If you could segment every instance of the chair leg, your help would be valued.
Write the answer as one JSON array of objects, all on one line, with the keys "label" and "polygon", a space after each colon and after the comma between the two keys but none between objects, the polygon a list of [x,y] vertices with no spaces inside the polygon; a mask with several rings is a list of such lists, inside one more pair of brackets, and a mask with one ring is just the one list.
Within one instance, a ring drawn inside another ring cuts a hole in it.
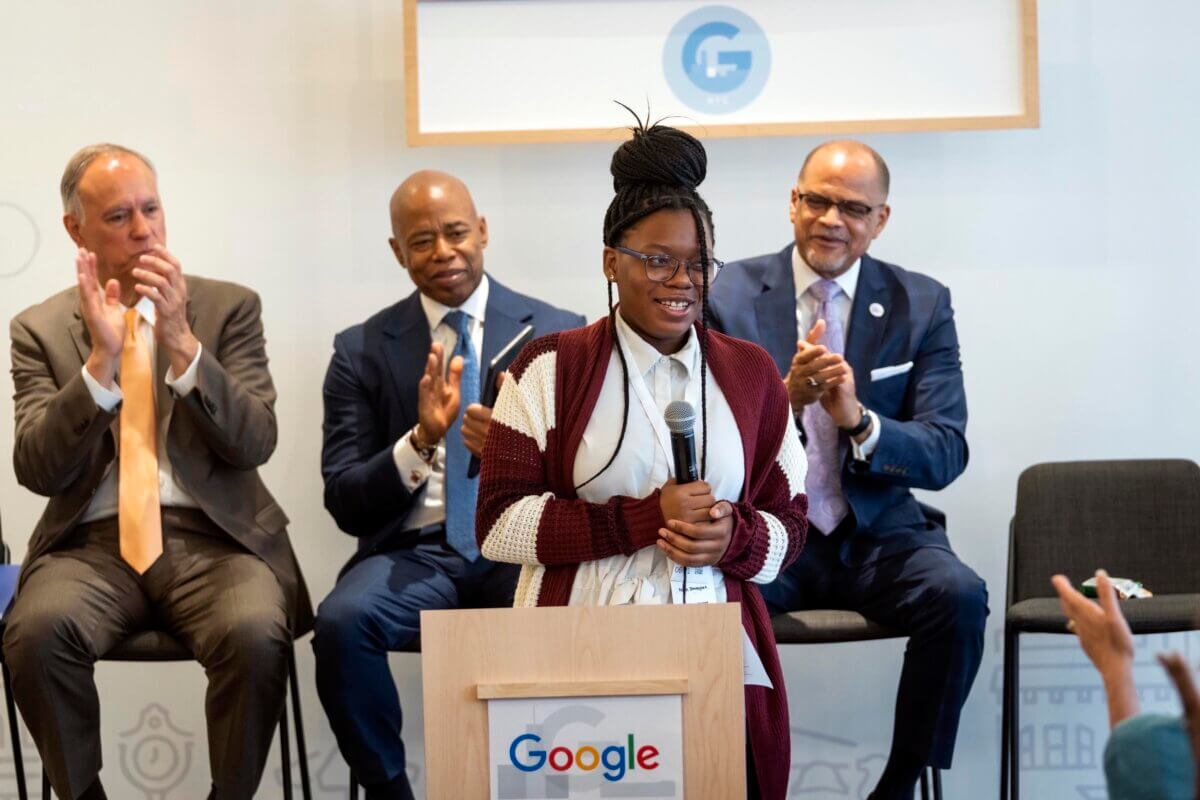
[{"label": "chair leg", "polygon": [[1012,704],[1010,730],[1010,800],[1019,800],[1020,792],[1020,760],[1021,756],[1020,743],[1021,728],[1020,717],[1021,704],[1019,635],[1015,634],[1013,638],[1013,656],[1012,687],[1010,700]]},{"label": "chair leg", "polygon": [[1009,633],[1006,626],[1004,641],[1001,696],[1000,769],[999,783],[1000,789],[999,800],[1007,800],[1009,792],[1009,742],[1008,733],[1011,722],[1011,706],[1010,699],[1011,677],[1011,649],[1012,645]]},{"label": "chair leg", "polygon": [[930,800],[928,773],[928,769],[922,769],[920,775],[920,791],[922,800]]},{"label": "chair leg", "polygon": [[291,781],[290,747],[289,740],[287,703],[285,698],[280,718],[279,728],[280,736],[280,747],[282,774],[282,783],[284,800],[293,800],[293,793]]},{"label": "chair leg", "polygon": [[51,800],[51,788],[49,779],[44,767],[42,770],[42,800]]},{"label": "chair leg", "polygon": [[935,768],[931,768],[933,788],[933,794],[934,800],[942,800],[943,796],[942,791],[942,786],[940,770]]},{"label": "chair leg", "polygon": [[351,769],[349,776],[349,800],[358,800],[359,786],[352,770]]},{"label": "chair leg", "polygon": [[307,759],[307,752],[304,732],[296,665],[294,643],[289,654],[289,676],[296,743],[298,764],[300,772],[302,795],[303,800],[312,800],[311,785]]},{"label": "chair leg", "polygon": [[1019,632],[1006,627],[1002,711],[1002,749],[1001,800],[1019,800],[1020,751],[1019,747],[1020,727]]},{"label": "chair leg", "polygon": [[5,700],[9,726],[9,733],[11,741],[14,767],[17,786],[18,800],[28,800],[28,797],[17,713],[11,686],[11,677],[6,663],[0,662],[5,690]]}]

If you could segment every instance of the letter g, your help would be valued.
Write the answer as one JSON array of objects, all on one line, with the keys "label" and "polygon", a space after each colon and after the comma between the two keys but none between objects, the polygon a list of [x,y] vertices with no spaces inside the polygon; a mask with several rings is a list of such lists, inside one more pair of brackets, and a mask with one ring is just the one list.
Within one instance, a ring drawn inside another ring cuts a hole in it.
[{"label": "letter g", "polygon": [[523,761],[518,754],[518,748],[521,743],[527,741],[540,744],[541,738],[535,734],[527,733],[514,738],[510,746],[509,755],[511,763],[518,769],[525,772],[535,772],[544,766],[546,759],[546,754],[544,750],[529,748],[527,752],[530,761]]}]

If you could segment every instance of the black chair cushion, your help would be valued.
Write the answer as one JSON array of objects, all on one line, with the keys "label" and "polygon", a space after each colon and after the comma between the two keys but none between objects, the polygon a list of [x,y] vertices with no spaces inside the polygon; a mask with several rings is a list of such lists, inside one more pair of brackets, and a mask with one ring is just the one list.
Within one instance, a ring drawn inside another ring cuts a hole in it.
[{"label": "black chair cushion", "polygon": [[777,644],[808,644],[835,643],[897,638],[907,635],[894,631],[869,620],[859,613],[846,610],[809,610],[781,614],[773,617],[772,624]]},{"label": "black chair cushion", "polygon": [[[1200,594],[1176,594],[1121,601],[1121,609],[1135,634],[1160,633],[1195,630],[1200,628]],[[1029,599],[1016,603],[1007,610],[1006,624],[1021,632],[1034,633],[1066,633],[1066,620],[1058,597]]]},{"label": "black chair cushion", "polygon": [[184,661],[194,660],[192,653],[179,641],[165,632],[156,630],[149,630],[136,633],[128,637],[107,653],[102,656],[102,660],[146,662]]}]

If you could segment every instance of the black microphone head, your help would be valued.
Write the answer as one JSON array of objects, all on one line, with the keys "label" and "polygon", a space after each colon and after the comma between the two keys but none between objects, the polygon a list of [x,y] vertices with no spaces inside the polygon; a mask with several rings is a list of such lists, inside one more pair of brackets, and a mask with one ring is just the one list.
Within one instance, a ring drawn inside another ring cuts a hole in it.
[{"label": "black microphone head", "polygon": [[667,407],[664,413],[664,419],[669,429],[672,434],[689,434],[693,432],[695,421],[695,412],[693,406],[685,401],[673,401]]}]

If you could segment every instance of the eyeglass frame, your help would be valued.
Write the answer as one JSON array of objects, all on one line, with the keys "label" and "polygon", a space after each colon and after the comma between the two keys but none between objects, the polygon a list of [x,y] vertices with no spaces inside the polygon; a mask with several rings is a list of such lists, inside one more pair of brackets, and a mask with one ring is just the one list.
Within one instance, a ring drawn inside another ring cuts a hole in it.
[{"label": "eyeglass frame", "polygon": [[[796,192],[796,199],[798,203],[803,204],[812,212],[818,214],[824,214],[832,207],[837,207],[839,214],[854,220],[866,220],[870,214],[886,206],[886,202],[875,205],[868,204],[853,200],[836,200],[815,192]],[[806,199],[810,197],[817,198],[826,204],[824,209],[819,210],[809,205]]]},{"label": "eyeglass frame", "polygon": [[[698,281],[693,274],[692,262],[685,261],[669,254],[646,254],[621,245],[613,245],[613,250],[638,259],[642,262],[647,279],[655,283],[666,283],[673,279],[682,265],[693,285],[702,285],[704,273],[702,263],[697,263],[695,269],[701,272]],[[675,264],[669,275],[660,280],[651,277],[649,260],[655,258],[668,259]],[[710,257],[708,259],[712,272],[707,282],[711,285],[727,262]]]}]

